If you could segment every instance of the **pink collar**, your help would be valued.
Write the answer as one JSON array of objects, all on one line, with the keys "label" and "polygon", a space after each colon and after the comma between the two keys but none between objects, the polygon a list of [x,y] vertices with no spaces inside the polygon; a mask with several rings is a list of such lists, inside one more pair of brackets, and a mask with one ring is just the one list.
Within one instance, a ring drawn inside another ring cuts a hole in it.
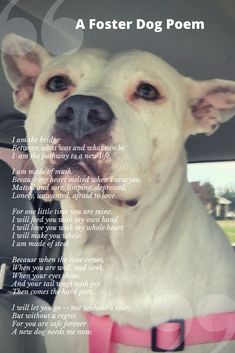
[{"label": "pink collar", "polygon": [[91,333],[89,336],[89,353],[115,353],[115,343],[129,346],[140,347],[147,347],[154,352],[170,352],[183,351],[185,346],[196,345],[208,343],[213,343],[225,341],[235,340],[235,312],[229,312],[197,317],[186,320],[174,320],[164,323],[159,324],[158,326],[148,330],[140,329],[125,325],[120,325],[112,321],[109,316],[103,316],[101,317],[91,313],[84,313],[88,323]]}]

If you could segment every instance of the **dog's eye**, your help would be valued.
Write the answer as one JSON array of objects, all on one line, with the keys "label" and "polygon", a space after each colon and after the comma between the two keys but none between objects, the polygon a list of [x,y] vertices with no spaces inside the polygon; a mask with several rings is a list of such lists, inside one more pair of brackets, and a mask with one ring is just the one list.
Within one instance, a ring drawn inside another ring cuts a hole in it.
[{"label": "dog's eye", "polygon": [[159,97],[160,99],[160,94],[156,89],[155,87],[147,83],[141,83],[137,88],[135,92],[135,96],[138,97],[142,98],[146,100],[153,100],[153,101],[158,99]]},{"label": "dog's eye", "polygon": [[68,78],[64,76],[55,76],[51,78],[50,78],[48,82],[47,83],[46,87],[48,91],[53,92],[58,92],[63,91],[68,89],[70,83]]}]

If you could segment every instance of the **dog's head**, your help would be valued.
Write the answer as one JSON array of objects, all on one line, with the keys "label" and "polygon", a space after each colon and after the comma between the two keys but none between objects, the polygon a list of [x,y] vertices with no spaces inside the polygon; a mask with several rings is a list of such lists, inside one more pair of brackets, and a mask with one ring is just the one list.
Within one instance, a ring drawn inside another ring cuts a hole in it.
[{"label": "dog's head", "polygon": [[[52,57],[40,46],[24,38],[12,34],[5,37],[2,47],[5,73],[14,91],[14,100],[16,108],[27,114],[26,129],[31,155],[37,170],[40,170],[43,177],[36,178],[38,188],[44,189],[54,197],[59,199],[59,191],[68,192],[66,185],[74,182],[77,186],[76,192],[86,189],[84,184],[90,187],[89,192],[103,193],[106,199],[112,199],[115,203],[133,205],[149,187],[150,183],[154,181],[160,184],[171,171],[171,167],[182,152],[185,140],[189,135],[203,132],[210,134],[218,124],[227,121],[235,113],[235,82],[220,80],[214,80],[197,82],[184,77],[157,56],[142,51],[133,51],[112,56],[101,50],[84,49],[70,55]],[[74,190],[69,190],[69,194],[73,195]]]}]

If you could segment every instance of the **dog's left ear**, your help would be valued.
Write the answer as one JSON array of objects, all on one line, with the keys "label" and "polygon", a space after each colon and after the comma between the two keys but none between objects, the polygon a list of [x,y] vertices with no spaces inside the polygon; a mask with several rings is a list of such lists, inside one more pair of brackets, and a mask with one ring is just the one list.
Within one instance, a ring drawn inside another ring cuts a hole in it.
[{"label": "dog's left ear", "polygon": [[13,97],[16,108],[22,112],[26,113],[30,104],[33,94],[35,83],[42,69],[51,59],[51,57],[43,47],[30,40],[14,34],[9,34],[4,37],[1,48],[2,52],[2,62],[4,71],[7,79],[13,89]]},{"label": "dog's left ear", "polygon": [[191,123],[187,122],[188,129],[188,133],[193,135],[199,133],[205,133],[209,135],[215,131],[221,123],[225,123],[235,115],[235,82],[231,81],[221,80],[218,79],[206,81],[196,81],[186,78],[186,89],[188,96],[188,101],[190,112]]}]

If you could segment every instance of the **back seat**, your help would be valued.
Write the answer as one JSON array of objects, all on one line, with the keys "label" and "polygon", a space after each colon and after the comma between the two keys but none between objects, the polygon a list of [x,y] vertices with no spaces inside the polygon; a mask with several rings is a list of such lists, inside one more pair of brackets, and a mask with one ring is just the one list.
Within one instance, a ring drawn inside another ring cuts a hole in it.
[{"label": "back seat", "polygon": [[[50,264],[55,266],[55,271],[50,271],[46,270],[47,262],[42,262],[43,269],[39,273],[45,273],[46,279],[49,272],[58,275],[54,285],[56,290],[63,272],[61,264],[58,260],[62,255],[63,246],[49,248],[47,245],[48,237],[45,237],[46,231],[44,222],[45,218],[36,220],[32,216],[35,210],[36,216],[39,209],[48,208],[52,210],[61,208],[57,201],[49,203],[39,200],[35,191],[33,200],[25,198],[18,198],[12,199],[12,179],[14,175],[13,170],[15,164],[18,170],[17,160],[14,158],[11,162],[12,146],[12,140],[14,136],[23,138],[21,143],[27,151],[27,146],[24,141],[25,136],[24,123],[24,117],[20,115],[16,115],[0,120],[0,206],[0,264],[2,269],[0,277],[1,286],[0,291],[0,325],[1,353],[31,353],[33,348],[34,353],[46,353],[46,351],[43,337],[36,335],[12,335],[13,328],[12,308],[13,304],[21,306],[26,303],[30,304],[26,309],[30,312],[31,304],[41,306],[52,305],[56,294],[45,294],[43,290],[43,280],[39,288],[37,281],[33,279],[29,276],[25,276],[26,280],[22,282],[22,287],[17,289],[14,285],[15,279],[13,273],[19,269],[13,271],[13,258],[36,258],[38,262],[40,257],[50,259]],[[23,246],[12,246],[13,238],[13,229],[18,224],[13,217],[12,212],[14,208],[21,210],[31,210],[27,223],[33,223],[41,225],[38,235],[38,240],[43,233],[46,244],[40,247],[30,246],[31,234],[24,241]],[[40,295],[36,290],[35,295],[27,294],[18,295],[16,290],[23,290],[28,284],[29,281],[32,289],[35,283],[35,289],[40,288]],[[59,230],[60,222],[58,218],[57,227],[57,233],[63,243],[63,233]],[[27,273],[31,272],[32,263],[29,260],[28,265]],[[58,262],[60,266],[58,271]]]}]

